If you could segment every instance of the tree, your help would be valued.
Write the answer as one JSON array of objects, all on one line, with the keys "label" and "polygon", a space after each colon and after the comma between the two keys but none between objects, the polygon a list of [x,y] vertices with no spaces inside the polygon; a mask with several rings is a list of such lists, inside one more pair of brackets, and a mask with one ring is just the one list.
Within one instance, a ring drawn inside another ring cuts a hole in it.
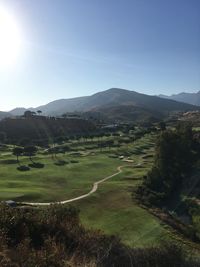
[{"label": "tree", "polygon": [[160,121],[162,122],[159,122],[159,127],[161,131],[167,130],[166,129],[166,123],[164,121]]},{"label": "tree", "polygon": [[6,133],[4,132],[0,132],[0,143],[2,143],[3,144],[6,140]]},{"label": "tree", "polygon": [[144,186],[151,190],[149,191],[158,194],[160,194],[165,197],[163,199],[164,201],[170,198],[173,194],[179,190],[184,180],[188,175],[192,168],[195,158],[194,159],[193,142],[193,136],[191,127],[187,126],[179,126],[175,131],[169,130],[163,131],[157,141],[156,152],[154,166],[148,174],[144,182]]},{"label": "tree", "polygon": [[62,114],[62,117],[66,119],[67,118],[67,114]]},{"label": "tree", "polygon": [[114,144],[114,140],[108,140],[106,141],[108,148],[109,146],[109,151],[110,149]]},{"label": "tree", "polygon": [[19,145],[24,146],[22,147],[30,145],[32,142],[29,138],[25,137],[27,138],[23,138],[19,143]]},{"label": "tree", "polygon": [[39,115],[43,112],[41,110],[37,110],[37,112]]},{"label": "tree", "polygon": [[22,155],[24,151],[23,148],[19,147],[15,147],[13,150],[13,156],[14,154],[17,158],[17,161],[20,166],[19,157],[20,156]]},{"label": "tree", "polygon": [[34,117],[32,116],[36,114],[36,112],[33,112],[29,110],[28,110],[24,112],[24,117],[27,118]]},{"label": "tree", "polygon": [[37,151],[37,148],[34,146],[26,146],[24,149],[25,154],[28,156],[29,156],[30,161],[34,164],[34,161],[32,159],[33,155],[34,157]]}]

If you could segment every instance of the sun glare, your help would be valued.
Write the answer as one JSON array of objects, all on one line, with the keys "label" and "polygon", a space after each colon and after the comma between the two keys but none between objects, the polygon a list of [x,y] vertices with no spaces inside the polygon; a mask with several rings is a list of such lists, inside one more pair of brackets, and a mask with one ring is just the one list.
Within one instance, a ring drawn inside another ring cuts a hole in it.
[{"label": "sun glare", "polygon": [[15,20],[6,10],[1,7],[0,8],[0,69],[5,68],[9,66],[13,66],[16,62],[18,54],[19,54],[21,41],[19,29]]}]

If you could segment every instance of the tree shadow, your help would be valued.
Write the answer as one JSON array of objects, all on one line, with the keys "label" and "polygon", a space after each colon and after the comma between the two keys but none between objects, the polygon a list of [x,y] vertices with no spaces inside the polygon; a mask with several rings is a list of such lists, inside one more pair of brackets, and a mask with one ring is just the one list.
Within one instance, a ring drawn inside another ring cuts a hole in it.
[{"label": "tree shadow", "polygon": [[29,171],[31,169],[29,167],[25,165],[20,165],[22,166],[18,166],[17,169],[17,170],[22,171]]},{"label": "tree shadow", "polygon": [[5,164],[17,164],[18,162],[18,161],[13,159],[10,159],[6,160],[1,160],[0,163]]},{"label": "tree shadow", "polygon": [[44,168],[45,165],[42,163],[37,162],[34,162],[27,165],[30,167],[33,168]]},{"label": "tree shadow", "polygon": [[69,162],[74,163],[79,163],[79,161],[77,160],[72,160]]},{"label": "tree shadow", "polygon": [[64,160],[59,160],[53,164],[55,164],[55,165],[59,166],[63,166],[70,163]]}]

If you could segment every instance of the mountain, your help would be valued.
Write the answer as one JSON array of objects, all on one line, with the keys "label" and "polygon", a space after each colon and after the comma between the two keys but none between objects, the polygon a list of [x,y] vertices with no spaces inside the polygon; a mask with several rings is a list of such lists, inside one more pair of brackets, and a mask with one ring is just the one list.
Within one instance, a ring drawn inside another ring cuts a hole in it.
[{"label": "mountain", "polygon": [[178,94],[174,94],[170,96],[163,95],[159,95],[159,97],[169,99],[178,101],[194,105],[200,106],[200,91],[196,92],[198,93],[187,93],[183,92]]},{"label": "mountain", "polygon": [[10,113],[15,116],[20,116],[24,114],[24,112],[28,109],[22,108],[16,108],[12,110],[11,109]]},{"label": "mountain", "polygon": [[[163,118],[163,114],[149,110],[131,105],[115,105],[117,106],[105,107],[97,110],[100,117],[101,118],[105,121],[114,122],[112,121],[137,122],[155,122]],[[91,111],[90,114],[93,118],[95,113]]]},{"label": "mountain", "polygon": [[[138,92],[115,88],[112,88],[105,91],[99,92],[90,96],[79,97],[70,99],[62,99],[54,101],[42,106],[40,106],[32,110],[36,111],[41,110],[43,114],[53,116],[57,115],[61,115],[68,112],[79,112],[86,113],[90,112],[99,113],[109,117],[113,119],[122,117],[126,118],[127,116],[133,118],[141,113],[146,117],[160,118],[164,116],[169,114],[170,112],[179,111],[197,110],[198,107],[168,99],[161,98],[156,96],[152,96],[139,93]],[[16,116],[16,110],[12,110],[11,113]],[[22,114],[26,110],[21,109]],[[17,113],[19,110],[17,108]]]}]

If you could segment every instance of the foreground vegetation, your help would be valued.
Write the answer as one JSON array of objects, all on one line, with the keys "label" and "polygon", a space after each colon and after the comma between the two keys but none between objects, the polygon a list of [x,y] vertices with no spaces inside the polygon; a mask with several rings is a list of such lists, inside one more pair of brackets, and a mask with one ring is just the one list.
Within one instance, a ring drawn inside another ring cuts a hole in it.
[{"label": "foreground vegetation", "polygon": [[165,219],[182,233],[191,239],[196,242],[200,241],[200,204],[199,200],[200,194],[199,171],[200,141],[199,134],[194,131],[193,133],[191,126],[187,124],[180,124],[173,130],[169,129],[162,132],[158,138],[154,163],[151,169],[145,177],[144,175],[143,183],[137,189],[138,198],[147,206],[155,206],[165,210],[166,215]]},{"label": "foreground vegetation", "polygon": [[159,248],[139,249],[131,249],[123,245],[118,238],[111,236],[107,236],[98,231],[86,230],[80,223],[77,211],[73,207],[56,206],[52,206],[43,210],[12,209],[6,206],[0,206],[0,213],[5,215],[0,217],[0,266],[7,267],[51,267],[71,267],[69,266],[108,267],[112,266],[119,267],[125,266],[144,267],[152,266],[163,267],[198,267],[200,264],[187,256],[182,249],[172,244],[165,244]]}]

